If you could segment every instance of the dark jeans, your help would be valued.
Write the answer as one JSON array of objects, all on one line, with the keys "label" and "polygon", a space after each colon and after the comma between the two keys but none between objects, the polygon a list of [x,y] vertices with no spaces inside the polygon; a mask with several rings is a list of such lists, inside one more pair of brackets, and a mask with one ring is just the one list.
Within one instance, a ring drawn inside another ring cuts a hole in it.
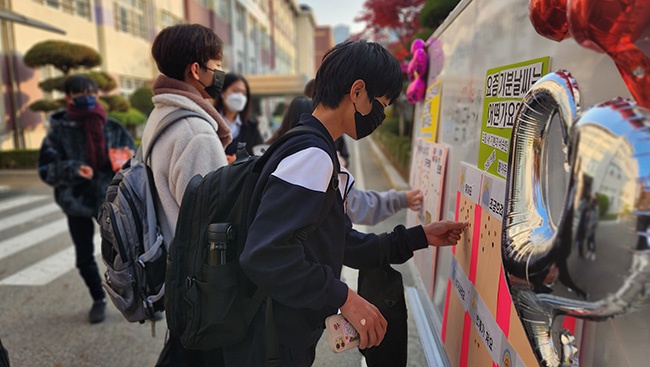
[{"label": "dark jeans", "polygon": [[93,241],[94,231],[94,227],[93,218],[68,216],[68,226],[75,247],[76,257],[76,265],[89,290],[93,300],[100,300],[106,297],[101,284],[101,279],[98,267],[94,255],[94,245]]},{"label": "dark jeans", "polygon": [[223,354],[222,349],[208,350],[193,350],[185,349],[180,342],[180,338],[170,333],[156,363],[155,367],[198,367],[202,366],[209,367],[223,367]]},{"label": "dark jeans", "polygon": [[[264,305],[261,311],[256,314],[246,339],[241,343],[234,346],[224,348],[224,354],[225,366],[230,367],[262,367],[266,366],[266,335]],[[281,344],[280,343],[279,348],[282,367],[311,367],[315,359],[316,344],[310,346],[306,348],[296,348]]]}]

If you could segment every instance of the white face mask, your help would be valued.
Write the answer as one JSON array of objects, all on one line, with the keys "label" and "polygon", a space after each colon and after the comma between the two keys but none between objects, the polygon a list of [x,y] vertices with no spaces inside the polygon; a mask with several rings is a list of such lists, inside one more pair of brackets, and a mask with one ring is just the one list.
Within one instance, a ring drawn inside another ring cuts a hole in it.
[{"label": "white face mask", "polygon": [[246,106],[247,98],[244,94],[240,93],[232,93],[225,98],[225,103],[228,107],[231,110],[237,112],[241,112],[244,108]]}]

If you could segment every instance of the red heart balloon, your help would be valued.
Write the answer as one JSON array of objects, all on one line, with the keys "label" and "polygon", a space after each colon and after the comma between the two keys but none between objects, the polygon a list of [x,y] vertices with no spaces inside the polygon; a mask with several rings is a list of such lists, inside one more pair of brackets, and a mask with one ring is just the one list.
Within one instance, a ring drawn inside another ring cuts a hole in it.
[{"label": "red heart balloon", "polygon": [[567,15],[566,11],[567,7],[567,0],[529,0],[529,18],[535,29],[539,34],[545,37],[559,42],[569,37],[568,28]]},{"label": "red heart balloon", "polygon": [[576,41],[583,46],[601,52],[605,52],[613,59],[633,97],[639,105],[650,108],[650,58],[636,47],[635,43],[644,32],[650,31],[650,1],[646,0],[568,0],[567,8],[569,31]]}]

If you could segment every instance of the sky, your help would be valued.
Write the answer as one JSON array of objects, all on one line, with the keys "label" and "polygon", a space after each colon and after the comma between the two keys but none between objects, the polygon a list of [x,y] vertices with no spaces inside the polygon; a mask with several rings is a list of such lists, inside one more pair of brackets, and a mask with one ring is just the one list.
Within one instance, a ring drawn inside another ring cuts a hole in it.
[{"label": "sky", "polygon": [[297,0],[297,4],[304,4],[310,6],[313,10],[316,19],[317,25],[329,25],[333,27],[340,24],[349,25],[351,33],[357,33],[364,29],[364,23],[356,23],[352,20],[360,14],[364,0]]}]

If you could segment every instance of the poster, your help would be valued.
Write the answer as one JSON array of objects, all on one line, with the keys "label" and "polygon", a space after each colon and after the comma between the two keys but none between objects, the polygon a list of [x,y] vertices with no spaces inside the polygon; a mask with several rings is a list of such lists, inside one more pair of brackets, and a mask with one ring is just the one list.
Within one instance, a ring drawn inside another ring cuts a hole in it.
[{"label": "poster", "polygon": [[444,184],[447,161],[448,147],[445,145],[437,143],[430,143],[427,160],[425,158],[426,168],[428,170],[427,177],[427,181],[423,181],[424,186],[421,188],[423,191],[423,223],[427,224],[441,220]]},{"label": "poster", "polygon": [[420,136],[425,139],[432,142],[437,141],[438,122],[440,113],[442,84],[440,78],[427,88],[424,105],[422,113],[422,122],[420,132]]},{"label": "poster", "polygon": [[533,85],[543,76],[548,73],[550,56],[489,69],[486,74],[478,163],[478,168],[482,170],[502,178],[507,177],[508,167],[508,153],[513,126],[523,97]]}]

